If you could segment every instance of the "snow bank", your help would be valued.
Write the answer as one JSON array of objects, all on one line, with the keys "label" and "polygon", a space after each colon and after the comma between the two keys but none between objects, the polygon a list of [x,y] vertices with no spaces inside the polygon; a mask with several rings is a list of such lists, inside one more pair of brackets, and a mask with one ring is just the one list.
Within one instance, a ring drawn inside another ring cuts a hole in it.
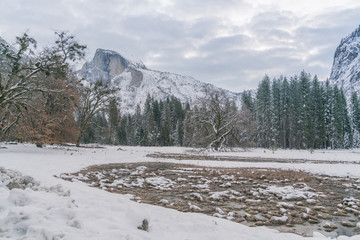
[{"label": "snow bank", "polygon": [[272,151],[268,149],[256,148],[255,149],[251,148],[244,151],[243,149],[235,149],[234,151],[224,152],[208,152],[208,155],[215,156],[221,156],[251,158],[274,159],[293,159],[306,160],[329,161],[357,162],[360,163],[360,149],[338,150],[328,150],[320,149],[312,151],[306,150],[289,150],[279,149],[275,151]]}]

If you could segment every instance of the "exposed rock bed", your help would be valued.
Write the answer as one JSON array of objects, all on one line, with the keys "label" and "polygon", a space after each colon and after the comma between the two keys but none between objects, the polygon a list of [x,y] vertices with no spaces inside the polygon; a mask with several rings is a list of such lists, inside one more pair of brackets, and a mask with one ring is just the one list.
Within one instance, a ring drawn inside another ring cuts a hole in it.
[{"label": "exposed rock bed", "polygon": [[71,181],[82,181],[87,183],[91,186],[115,193],[129,194],[134,201],[164,206],[186,212],[199,212],[213,216],[223,218],[250,226],[267,226],[285,232],[291,232],[310,237],[314,231],[320,232],[327,236],[334,237],[341,235],[354,235],[359,233],[360,195],[360,181],[349,178],[340,178],[314,175],[303,172],[268,169],[239,169],[200,167],[167,163],[130,163],[128,164],[110,164],[90,167],[73,174],[60,174],[61,178]]}]

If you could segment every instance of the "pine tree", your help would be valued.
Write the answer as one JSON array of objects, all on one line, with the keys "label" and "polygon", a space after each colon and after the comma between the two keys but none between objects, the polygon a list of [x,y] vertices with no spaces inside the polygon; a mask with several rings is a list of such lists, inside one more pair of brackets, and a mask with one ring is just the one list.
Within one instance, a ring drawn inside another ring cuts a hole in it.
[{"label": "pine tree", "polygon": [[241,95],[242,108],[246,108],[250,111],[252,112],[255,111],[255,103],[253,98],[251,94],[251,91],[243,91],[243,93]]},{"label": "pine tree", "polygon": [[170,99],[171,127],[171,135],[172,143],[175,145],[182,145],[183,139],[183,123],[185,116],[185,111],[180,101],[176,98],[172,96]]},{"label": "pine tree", "polygon": [[295,76],[290,79],[290,85],[289,89],[291,98],[290,97],[289,107],[290,111],[289,112],[289,148],[291,149],[296,148],[300,148],[300,143],[298,134],[300,126],[299,125],[300,105],[300,93],[299,84],[297,76]]},{"label": "pine tree", "polygon": [[274,79],[272,82],[271,93],[271,146],[278,147],[280,147],[280,143],[281,123],[281,82],[280,78],[279,80]]},{"label": "pine tree", "polygon": [[135,134],[136,132],[134,120],[136,118],[132,115],[127,115],[126,120],[126,134],[127,144],[130,145],[137,145],[135,141]]},{"label": "pine tree", "polygon": [[352,148],[353,139],[353,135],[351,126],[350,119],[348,111],[347,103],[345,95],[343,89],[341,89],[340,93],[341,107],[342,105],[341,111],[342,109],[341,113],[343,125],[343,142],[341,148],[343,148],[347,149]]},{"label": "pine tree", "polygon": [[142,145],[144,136],[143,121],[143,117],[141,113],[141,110],[140,105],[137,105],[133,119],[133,128],[134,140],[133,144],[136,145]]},{"label": "pine tree", "polygon": [[351,96],[351,118],[353,133],[353,147],[358,148],[360,148],[360,103],[357,95],[354,91]]},{"label": "pine tree", "polygon": [[299,126],[298,136],[299,138],[299,143],[298,148],[308,148],[313,147],[314,139],[313,140],[314,132],[314,125],[312,103],[313,100],[311,96],[310,83],[310,75],[303,71],[300,75],[300,102],[299,109],[300,113],[298,122]]},{"label": "pine tree", "polygon": [[332,136],[334,128],[333,119],[333,110],[334,100],[333,89],[328,79],[325,83],[324,92],[324,103],[325,101],[324,115],[326,140],[325,145],[326,148],[333,148],[333,136]]},{"label": "pine tree", "polygon": [[344,125],[342,113],[343,113],[342,109],[343,105],[342,103],[341,94],[339,89],[335,84],[333,91],[333,96],[334,102],[333,106],[332,125],[332,148],[340,148],[343,146],[344,142]]},{"label": "pine tree", "polygon": [[127,138],[127,125],[129,117],[127,116],[121,118],[119,127],[117,129],[117,139],[119,144],[122,145],[130,145]]},{"label": "pine tree", "polygon": [[353,142],[352,146],[355,148],[360,148],[360,103],[358,97],[358,96],[354,91],[351,96],[351,122],[353,133]]},{"label": "pine tree", "polygon": [[283,78],[282,84],[281,87],[281,117],[280,121],[281,121],[280,146],[284,149],[289,147],[289,126],[290,106],[290,87],[287,78]]},{"label": "pine tree", "polygon": [[116,98],[112,98],[111,100],[110,98],[108,109],[109,128],[109,129],[108,143],[111,144],[118,143],[118,141],[116,138],[116,132],[120,123],[120,113],[118,107],[117,99]]},{"label": "pine tree", "polygon": [[161,112],[159,102],[156,100],[152,102],[152,107],[154,119],[155,122],[158,129],[160,127],[161,119]]},{"label": "pine tree", "polygon": [[256,97],[256,117],[258,124],[258,128],[257,133],[258,137],[258,146],[267,148],[270,147],[272,141],[270,132],[271,126],[271,99],[270,80],[268,76],[265,76],[259,86]]},{"label": "pine tree", "polygon": [[148,142],[147,142],[143,144],[147,146],[152,145],[157,145],[157,136],[158,128],[157,128],[153,113],[153,111],[150,107],[149,109],[145,110],[144,115],[145,113],[144,119],[145,117],[145,123],[144,123],[146,127],[145,128],[146,133]]},{"label": "pine tree", "polygon": [[168,99],[160,105],[162,105],[161,120],[161,122],[159,132],[159,137],[158,142],[159,140],[160,145],[165,146],[173,145],[170,137],[171,116],[171,112],[169,103],[169,99]]},{"label": "pine tree", "polygon": [[316,75],[314,76],[312,83],[312,93],[311,91],[312,98],[312,102],[314,126],[314,143],[312,147],[315,148],[323,148],[325,147],[326,137],[325,114],[325,105],[324,90],[322,86],[320,84]]},{"label": "pine tree", "polygon": [[359,101],[358,96],[354,91],[351,96],[351,112],[353,128],[360,132],[360,105]]}]

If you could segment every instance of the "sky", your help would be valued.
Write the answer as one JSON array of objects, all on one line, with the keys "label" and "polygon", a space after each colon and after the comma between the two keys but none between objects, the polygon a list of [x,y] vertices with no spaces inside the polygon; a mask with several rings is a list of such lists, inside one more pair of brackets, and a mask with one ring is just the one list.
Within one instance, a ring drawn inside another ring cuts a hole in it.
[{"label": "sky", "polygon": [[10,43],[15,43],[15,37],[27,32],[38,41],[39,47],[50,45],[54,40],[54,31],[65,30],[74,35],[79,42],[88,45],[86,60],[91,60],[97,48],[110,49],[125,55],[132,55],[142,60],[149,69],[171,72],[193,77],[201,81],[236,92],[256,88],[266,73],[272,78],[282,75],[289,77],[299,73],[303,70],[324,80],[329,77],[335,50],[342,38],[346,37],[360,25],[360,1],[356,0],[208,0],[61,0],[54,1],[42,0],[0,0],[0,36]]}]

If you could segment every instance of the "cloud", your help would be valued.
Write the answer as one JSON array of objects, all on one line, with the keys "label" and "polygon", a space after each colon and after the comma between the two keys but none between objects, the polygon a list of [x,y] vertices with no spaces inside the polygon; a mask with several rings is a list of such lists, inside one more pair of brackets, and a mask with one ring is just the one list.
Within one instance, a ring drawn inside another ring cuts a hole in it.
[{"label": "cloud", "polygon": [[294,7],[286,1],[269,1],[265,5],[264,1],[212,0],[205,1],[177,0],[140,0],[135,2],[131,0],[109,0],[105,1],[85,0],[66,0],[56,1],[35,0],[31,1],[0,1],[0,9],[7,9],[0,16],[0,36],[11,42],[18,35],[27,30],[39,41],[40,45],[46,45],[53,41],[52,30],[68,30],[76,35],[80,42],[89,45],[87,59],[90,60],[96,49],[101,48],[130,53],[142,59],[149,68],[193,76],[199,80],[232,90],[237,91],[256,87],[266,73],[273,77],[283,75],[290,76],[300,73],[303,69],[324,80],[329,76],[334,52],[341,39],[352,32],[360,24],[359,5],[349,1],[344,5],[335,4],[325,1],[320,5],[309,5],[309,1],[303,3],[299,1]]},{"label": "cloud", "polygon": [[245,48],[251,44],[251,39],[248,35],[239,34],[237,35],[214,38],[209,41],[201,47],[200,51],[205,51],[209,53],[215,53],[223,51],[233,50]]}]

